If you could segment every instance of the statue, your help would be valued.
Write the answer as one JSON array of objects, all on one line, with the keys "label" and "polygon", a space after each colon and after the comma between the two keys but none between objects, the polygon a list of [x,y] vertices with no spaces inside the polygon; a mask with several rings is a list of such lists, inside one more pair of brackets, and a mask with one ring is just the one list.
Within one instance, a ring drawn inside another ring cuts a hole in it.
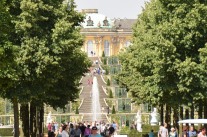
[{"label": "statue", "polygon": [[103,21],[103,26],[109,26],[109,23],[106,16],[105,19]]},{"label": "statue", "polygon": [[137,121],[136,122],[137,126],[137,130],[140,132],[142,132],[142,130],[141,125],[142,127],[141,121],[142,123],[141,118],[141,113],[139,109],[136,116]]},{"label": "statue", "polygon": [[47,119],[47,124],[50,123],[52,123],[51,110],[48,114]]},{"label": "statue", "polygon": [[92,21],[90,16],[89,15],[87,22],[87,26],[93,26],[93,21]]},{"label": "statue", "polygon": [[151,114],[151,120],[150,121],[151,125],[157,125],[158,123],[157,116],[158,112],[157,114],[157,109],[155,107],[153,111]]}]

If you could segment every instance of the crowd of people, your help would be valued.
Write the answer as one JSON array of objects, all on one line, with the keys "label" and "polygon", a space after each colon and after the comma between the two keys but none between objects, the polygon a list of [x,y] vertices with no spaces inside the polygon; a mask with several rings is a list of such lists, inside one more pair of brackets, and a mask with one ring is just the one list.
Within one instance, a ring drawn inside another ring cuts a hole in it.
[{"label": "crowd of people", "polygon": [[60,125],[60,128],[57,122],[48,123],[47,127],[48,129],[48,137],[112,137],[113,135],[116,131],[117,126],[115,122],[114,122],[111,124],[110,124],[103,122],[97,122],[95,121],[94,123],[84,122],[76,123],[68,122]]},{"label": "crowd of people", "polygon": [[[184,126],[183,129],[182,133],[182,137],[207,137],[206,134],[206,129],[207,128],[203,127],[198,130],[195,129],[193,125],[189,126]],[[165,126],[160,126],[160,128],[158,132],[158,137],[179,137],[178,134],[178,130],[176,128],[172,127],[171,126],[169,133],[168,130],[168,125],[166,124],[163,125]],[[151,131],[148,135],[150,136],[148,137],[154,137],[154,134],[152,129]]]}]

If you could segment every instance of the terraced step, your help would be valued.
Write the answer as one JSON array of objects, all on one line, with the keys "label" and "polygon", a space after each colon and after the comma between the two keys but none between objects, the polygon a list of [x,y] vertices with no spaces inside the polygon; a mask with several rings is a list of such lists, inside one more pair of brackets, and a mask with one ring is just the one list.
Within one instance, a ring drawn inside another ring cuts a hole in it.
[{"label": "terraced step", "polygon": [[[84,121],[92,122],[93,120],[93,114],[84,114],[83,118],[83,122]],[[97,119],[97,121],[101,121],[108,122],[108,120],[106,116],[106,114],[100,114],[100,119]]]},{"label": "terraced step", "polygon": [[[93,74],[89,72],[90,73],[86,73],[84,77],[83,77],[81,81],[81,85],[83,88],[82,93],[81,91],[80,98],[84,99],[83,100],[83,102],[79,109],[79,113],[84,114],[83,121],[92,121],[92,116],[93,118],[92,111],[92,96],[91,98],[92,86],[93,76],[96,76],[97,78],[98,85],[99,91],[99,99],[102,111],[102,113],[100,119],[102,122],[103,120],[108,122],[108,121],[105,114],[107,113],[107,108],[108,108],[104,100],[107,96],[102,87],[102,86],[105,87],[106,85],[106,83],[104,83],[101,77],[102,76],[97,74],[93,75]],[[94,66],[89,69],[93,70],[100,67],[99,64],[95,64]],[[99,59],[96,57],[92,57],[90,58],[94,63],[96,59],[97,60]]]}]

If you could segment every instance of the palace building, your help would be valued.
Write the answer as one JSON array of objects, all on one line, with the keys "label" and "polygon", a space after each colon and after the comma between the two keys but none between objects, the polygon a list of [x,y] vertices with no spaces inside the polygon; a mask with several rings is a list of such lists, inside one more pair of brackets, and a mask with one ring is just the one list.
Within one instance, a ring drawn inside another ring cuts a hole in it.
[{"label": "palace building", "polygon": [[82,33],[85,37],[85,41],[82,50],[86,52],[89,57],[93,56],[98,57],[102,56],[102,55],[104,51],[106,57],[107,56],[117,55],[121,49],[130,45],[131,44],[132,34],[132,29],[134,22],[135,24],[136,19],[111,19],[104,15],[100,14],[99,14],[97,9],[83,9],[82,12],[86,14],[86,18],[82,24],[81,35]]}]

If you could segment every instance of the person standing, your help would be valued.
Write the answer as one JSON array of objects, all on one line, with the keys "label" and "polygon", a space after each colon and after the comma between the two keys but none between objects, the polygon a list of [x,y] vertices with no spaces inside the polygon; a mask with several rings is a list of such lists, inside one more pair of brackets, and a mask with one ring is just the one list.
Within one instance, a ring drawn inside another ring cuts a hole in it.
[{"label": "person standing", "polygon": [[90,125],[86,125],[88,126],[86,127],[84,133],[84,137],[89,137],[89,136],[91,133]]},{"label": "person standing", "polygon": [[148,136],[149,134],[149,137],[154,137],[154,130],[153,129],[149,132]]},{"label": "person standing", "polygon": [[197,135],[196,129],[195,131],[193,124],[192,126],[191,124],[188,134],[189,137],[196,137]]},{"label": "person standing", "polygon": [[75,130],[73,124],[71,122],[70,126],[70,130],[69,133],[70,137],[74,137],[75,135]]},{"label": "person standing", "polygon": [[48,131],[48,137],[51,137],[52,125],[51,123],[48,123],[47,127]]},{"label": "person standing", "polygon": [[97,134],[98,129],[95,125],[94,127],[93,125],[91,133],[89,136],[90,137],[102,137],[98,132]]},{"label": "person standing", "polygon": [[86,126],[82,123],[80,123],[80,127],[78,128],[80,128],[82,137],[84,136],[84,132],[86,128]]},{"label": "person standing", "polygon": [[55,127],[55,132],[59,131],[58,130],[58,126],[59,126],[57,122],[56,121],[54,125]]},{"label": "person standing", "polygon": [[167,123],[165,123],[163,128],[161,130],[161,137],[168,137],[168,134]]},{"label": "person standing", "polygon": [[176,133],[175,128],[172,127],[170,133],[169,132],[169,137],[177,137],[177,131]]},{"label": "person standing", "polygon": [[56,137],[62,137],[62,127],[60,127],[56,134]]},{"label": "person standing", "polygon": [[75,132],[75,136],[73,137],[80,137],[82,133],[79,127],[79,125],[75,125],[75,129],[74,130]]},{"label": "person standing", "polygon": [[64,126],[63,124],[62,131],[63,129],[62,133],[62,137],[69,137],[68,130],[69,129],[68,125],[65,124]]},{"label": "person standing", "polygon": [[204,126],[201,130],[201,132],[199,133],[197,137],[206,137],[206,128]]},{"label": "person standing", "polygon": [[116,130],[113,126],[114,125],[111,125],[108,130],[109,130],[109,137],[113,136]]}]

